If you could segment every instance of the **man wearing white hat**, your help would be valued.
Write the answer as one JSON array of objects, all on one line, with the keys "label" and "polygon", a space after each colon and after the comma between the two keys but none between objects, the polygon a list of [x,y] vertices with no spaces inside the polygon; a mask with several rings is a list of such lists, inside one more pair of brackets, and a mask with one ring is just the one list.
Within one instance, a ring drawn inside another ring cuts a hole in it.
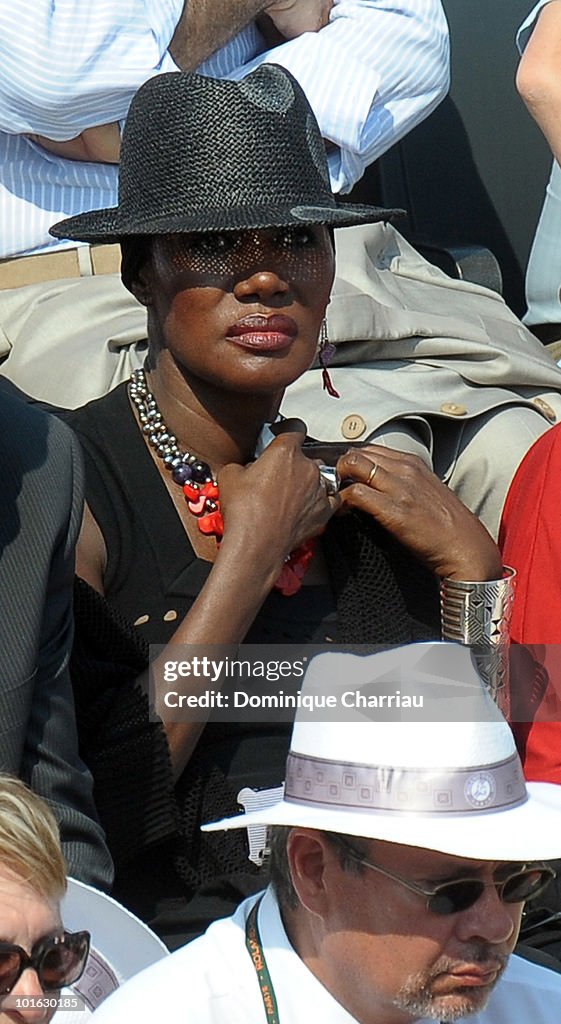
[{"label": "man wearing white hat", "polygon": [[[511,954],[516,942],[524,903],[542,891],[554,872],[541,861],[561,854],[561,788],[544,783],[525,784],[510,729],[482,687],[467,649],[447,644],[422,644],[365,657],[329,653],[312,661],[305,682],[305,693],[327,692],[348,709],[350,692],[365,698],[353,721],[314,722],[299,711],[288,758],[285,793],[273,806],[209,825],[212,830],[262,824],[275,825],[271,846],[271,887],[243,902],[232,918],[214,923],[202,937],[133,979],[99,1008],[98,1024],[127,1020],[140,1024],[158,1019],[204,1024],[226,1020],[231,1024],[299,1024],[320,1018],[323,1024],[411,1024],[415,1022],[471,1020],[475,1024],[557,1024],[561,1016],[561,975]],[[389,695],[399,711],[387,716]]]}]

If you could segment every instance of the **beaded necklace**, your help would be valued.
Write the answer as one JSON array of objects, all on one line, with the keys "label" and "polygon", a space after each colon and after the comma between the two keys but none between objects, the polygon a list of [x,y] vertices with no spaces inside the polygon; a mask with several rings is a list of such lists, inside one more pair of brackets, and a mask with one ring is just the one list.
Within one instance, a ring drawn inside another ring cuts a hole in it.
[{"label": "beaded necklace", "polygon": [[[144,369],[136,369],[132,374],[129,383],[129,396],[137,411],[141,429],[154,451],[171,473],[173,481],[182,488],[190,513],[196,517],[198,528],[204,535],[215,536],[219,545],[224,533],[224,523],[220,507],[219,489],[209,465],[192,453],[180,450],[176,438],[167,428],[153,395],[149,390]],[[305,542],[287,557],[274,587],[286,596],[291,596],[299,590],[304,576],[315,551],[316,541],[312,539]]]}]

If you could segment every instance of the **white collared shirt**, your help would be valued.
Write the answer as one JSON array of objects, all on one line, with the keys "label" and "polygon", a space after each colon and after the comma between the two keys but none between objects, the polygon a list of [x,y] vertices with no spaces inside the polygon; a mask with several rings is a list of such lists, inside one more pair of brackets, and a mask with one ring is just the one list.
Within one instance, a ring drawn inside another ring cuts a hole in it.
[{"label": "white collared shirt", "polygon": [[[0,258],[65,245],[48,235],[48,227],[64,217],[117,204],[117,166],[73,161],[54,156],[25,137],[28,132],[60,141],[75,137],[86,128],[114,121],[124,122],[132,96],[142,83],[157,74],[177,69],[167,49],[183,7],[183,0],[15,0],[0,4]],[[445,95],[448,87],[448,31],[440,0],[335,0],[330,23],[319,33],[309,33],[267,52],[263,38],[253,23],[202,65],[200,71],[214,77],[240,78],[266,59],[284,65],[301,82],[325,136],[337,145],[328,158],[334,191],[348,191],[367,166],[429,113]]]},{"label": "white collared shirt", "polygon": [[[160,961],[125,984],[97,1010],[98,1024],[120,1024],[124,1021],[133,1021],[137,1024],[153,1024],[156,1019],[172,1024],[266,1024],[266,1017],[256,973],[245,944],[245,921],[258,896],[250,898],[241,903],[234,916],[211,924],[205,935]],[[262,944],[278,1005],[280,1024],[308,1024],[312,1020],[324,1024],[358,1024],[355,1020],[313,975],[294,951],[285,932],[274,895],[267,889],[259,910],[258,921]],[[558,1024],[561,1017],[561,975],[513,956],[485,1011],[463,1019],[470,1024]],[[426,1020],[415,1024],[430,1024]]]}]

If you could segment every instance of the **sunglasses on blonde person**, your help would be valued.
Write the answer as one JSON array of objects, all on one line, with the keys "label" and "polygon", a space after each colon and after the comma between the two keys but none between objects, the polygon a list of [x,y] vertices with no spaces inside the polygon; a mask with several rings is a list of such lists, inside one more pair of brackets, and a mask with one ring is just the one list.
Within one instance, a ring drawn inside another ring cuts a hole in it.
[{"label": "sunglasses on blonde person", "polygon": [[90,935],[88,931],[72,932],[65,931],[60,935],[42,937],[34,945],[30,954],[17,945],[0,940],[0,997],[9,994],[17,983],[24,971],[30,968],[36,971],[43,992],[54,992],[77,981],[83,972],[88,956],[90,944]]}]

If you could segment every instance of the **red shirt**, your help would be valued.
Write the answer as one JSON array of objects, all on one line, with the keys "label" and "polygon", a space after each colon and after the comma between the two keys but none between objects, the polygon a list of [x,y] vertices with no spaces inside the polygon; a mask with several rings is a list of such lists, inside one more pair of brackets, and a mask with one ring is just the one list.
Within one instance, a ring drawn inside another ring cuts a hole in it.
[{"label": "red shirt", "polygon": [[[561,424],[548,431],[535,442],[520,465],[511,485],[504,508],[499,538],[505,564],[517,569],[516,593],[513,616],[512,638],[515,643],[529,644],[538,664],[538,674],[547,685],[542,697],[538,677],[533,680],[538,694],[536,716],[533,722],[514,722],[513,726],[528,779],[561,783]],[[547,677],[542,671],[541,664],[547,669]]]}]

